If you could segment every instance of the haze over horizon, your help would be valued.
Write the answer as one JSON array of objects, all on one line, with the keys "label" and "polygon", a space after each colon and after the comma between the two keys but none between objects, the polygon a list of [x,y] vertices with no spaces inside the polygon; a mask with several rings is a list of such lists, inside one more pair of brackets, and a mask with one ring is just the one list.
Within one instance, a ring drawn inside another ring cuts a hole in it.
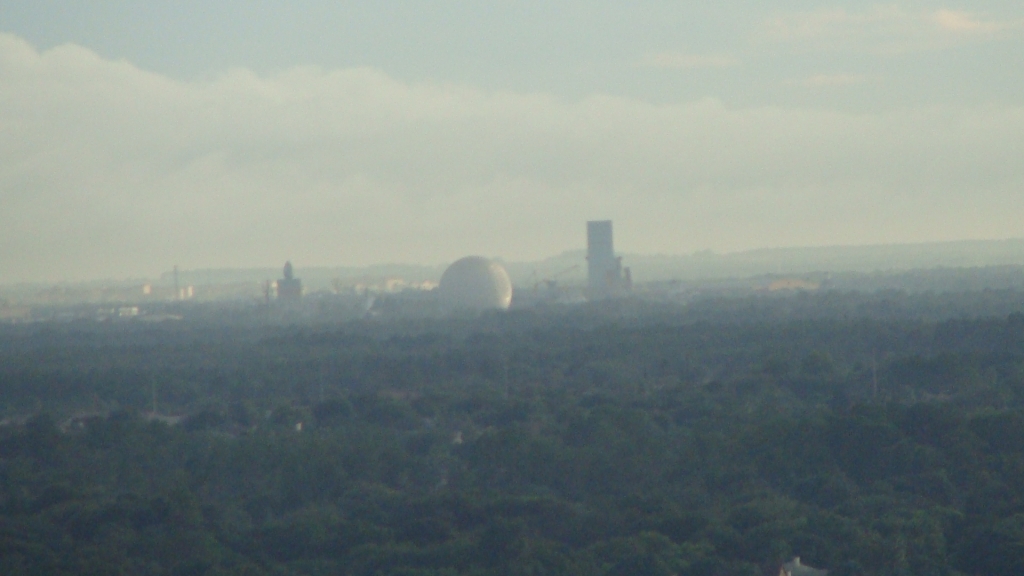
[{"label": "haze over horizon", "polygon": [[1024,40],[1024,4],[993,0],[957,4],[927,0],[888,4],[848,1],[820,5],[792,0],[752,5],[733,1],[703,7],[652,1],[625,6],[610,2],[428,3],[393,5],[335,2],[107,2],[101,5],[55,0],[0,5],[0,283],[157,276],[175,263],[190,269],[275,265],[289,258],[306,266],[357,266],[383,262],[440,263],[474,252],[516,261],[537,260],[583,246],[585,220],[613,218],[618,251],[633,253],[727,252],[771,247],[857,245],[1024,237]]}]

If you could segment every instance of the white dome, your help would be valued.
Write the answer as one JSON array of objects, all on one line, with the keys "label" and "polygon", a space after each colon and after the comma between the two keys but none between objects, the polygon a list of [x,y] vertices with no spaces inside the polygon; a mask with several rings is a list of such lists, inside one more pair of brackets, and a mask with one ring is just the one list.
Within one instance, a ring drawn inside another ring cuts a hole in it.
[{"label": "white dome", "polygon": [[480,256],[468,256],[456,261],[447,268],[441,277],[438,289],[440,297],[448,307],[462,309],[496,309],[505,310],[510,306],[512,295],[512,286],[508,275],[504,268],[496,262]]}]

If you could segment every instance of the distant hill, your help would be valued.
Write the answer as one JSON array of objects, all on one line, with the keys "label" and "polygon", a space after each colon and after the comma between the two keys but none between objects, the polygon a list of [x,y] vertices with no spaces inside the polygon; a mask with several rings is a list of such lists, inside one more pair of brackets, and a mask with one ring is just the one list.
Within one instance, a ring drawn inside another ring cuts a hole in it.
[{"label": "distant hill", "polygon": [[[769,275],[794,275],[818,273],[851,273],[874,274],[939,268],[1024,267],[1024,239],[1010,239],[861,246],[803,247],[762,249],[722,254],[706,251],[685,255],[649,255],[622,253],[623,265],[631,268],[635,282],[711,280]],[[411,282],[438,281],[446,264],[425,265],[387,264],[362,267],[303,267],[296,261],[296,275],[302,279],[308,290],[328,289],[334,280],[401,278]],[[584,250],[573,250],[538,261],[503,261],[515,285],[529,286],[554,277],[562,284],[582,283],[586,275],[586,256]],[[223,284],[272,280],[281,277],[281,268],[230,268],[180,271],[179,280],[182,285]],[[173,273],[167,272],[160,277],[159,283],[173,283]]]},{"label": "distant hill", "polygon": [[[630,267],[636,282],[674,280],[691,281],[705,279],[741,278],[770,274],[844,273],[848,272],[869,273],[892,272],[938,268],[974,268],[998,266],[1024,266],[1024,238],[993,241],[970,241],[862,246],[804,247],[764,249],[722,254],[706,251],[685,255],[660,255],[622,254],[623,266]],[[510,263],[509,268],[513,278],[528,276],[533,268],[553,273],[578,263],[581,267],[567,278],[575,277],[581,280],[585,275],[585,251],[573,251],[535,263]]]},{"label": "distant hill", "polygon": [[[300,263],[295,263],[295,276],[301,279],[307,291],[324,290],[331,288],[333,281],[340,280],[353,282],[361,280],[377,280],[391,278],[401,278],[410,282],[437,281],[444,270],[444,266],[388,264],[376,265],[364,267],[302,267]],[[179,284],[184,285],[209,285],[214,284],[261,283],[270,280],[276,280],[282,277],[282,268],[234,268],[183,270],[179,271]],[[174,284],[173,272],[164,272],[159,281],[163,284]]]}]

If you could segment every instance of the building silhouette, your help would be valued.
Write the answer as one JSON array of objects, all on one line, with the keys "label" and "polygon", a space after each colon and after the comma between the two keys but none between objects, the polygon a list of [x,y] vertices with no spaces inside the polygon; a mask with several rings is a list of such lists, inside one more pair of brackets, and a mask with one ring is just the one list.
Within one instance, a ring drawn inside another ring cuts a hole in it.
[{"label": "building silhouette", "polygon": [[302,295],[302,287],[301,280],[294,277],[293,267],[290,261],[285,263],[283,270],[283,278],[277,281],[277,299],[283,301],[297,301],[301,299]]},{"label": "building silhouette", "polygon": [[623,269],[621,263],[621,258],[616,256],[614,252],[612,226],[612,221],[587,221],[588,299],[593,300],[600,300],[624,295],[630,290],[632,281],[629,268]]}]

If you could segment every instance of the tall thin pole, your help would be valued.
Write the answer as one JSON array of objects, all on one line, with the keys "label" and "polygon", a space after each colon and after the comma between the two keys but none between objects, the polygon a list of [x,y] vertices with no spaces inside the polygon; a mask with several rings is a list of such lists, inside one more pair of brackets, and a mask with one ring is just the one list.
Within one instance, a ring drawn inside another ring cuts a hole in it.
[{"label": "tall thin pole", "polygon": [[878,352],[874,351],[873,350],[872,359],[872,372],[873,394],[873,400],[877,399],[878,391],[877,363],[876,353]]}]

